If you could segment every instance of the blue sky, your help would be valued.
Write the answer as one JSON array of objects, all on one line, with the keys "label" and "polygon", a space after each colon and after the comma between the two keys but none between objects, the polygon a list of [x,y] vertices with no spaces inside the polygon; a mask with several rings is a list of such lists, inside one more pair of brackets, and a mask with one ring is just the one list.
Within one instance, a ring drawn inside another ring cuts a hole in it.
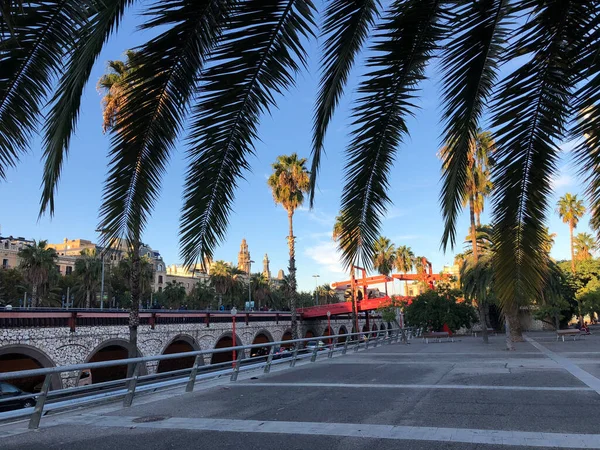
[{"label": "blue sky", "polygon": [[[107,59],[121,59],[124,51],[144,41],[148,36],[133,30],[137,19],[130,16],[124,23],[118,35],[111,40],[99,59],[85,92],[79,124],[63,173],[57,198],[55,216],[38,218],[40,184],[42,173],[40,140],[34,140],[29,154],[23,157],[17,168],[8,172],[8,181],[0,185],[0,204],[4,205],[0,214],[1,234],[60,242],[64,238],[97,240],[96,230],[103,183],[107,166],[108,136],[102,135],[100,97],[95,88],[95,83],[104,71]],[[297,86],[278,101],[279,108],[263,118],[259,130],[260,141],[256,143],[256,155],[251,160],[252,171],[239,184],[226,241],[216,250],[215,258],[236,262],[241,240],[245,237],[257,270],[261,267],[264,254],[269,254],[273,274],[280,268],[287,272],[287,216],[283,209],[275,205],[265,182],[277,155],[295,152],[306,158],[310,157],[313,106],[318,84],[318,42],[309,44],[310,67],[297,77]],[[416,255],[427,256],[433,263],[435,272],[452,261],[454,253],[462,250],[461,244],[452,252],[442,253],[439,247],[443,227],[438,200],[440,185],[440,163],[436,156],[440,145],[439,102],[439,86],[436,81],[424,82],[419,111],[408,122],[411,135],[400,146],[390,180],[392,204],[383,223],[382,233],[398,245],[410,245]],[[355,97],[354,89],[359,79],[360,67],[352,74],[346,95],[340,105],[329,129],[314,210],[302,208],[295,215],[296,250],[299,288],[306,291],[314,288],[314,274],[320,275],[319,284],[347,279],[330,236],[334,220],[339,209],[344,152],[348,139],[349,110]],[[185,170],[184,156],[185,145],[181,143],[174,154],[163,182],[161,196],[143,239],[154,248],[159,250],[167,264],[179,263],[178,229],[182,187]],[[568,158],[571,145],[567,144],[555,183],[555,197],[552,204],[565,192],[582,193],[582,187],[577,183],[576,169]],[[552,255],[557,259],[569,258],[569,228],[551,211],[549,229],[557,235]],[[468,217],[464,212],[458,224],[458,237],[467,235]],[[578,231],[589,231],[587,214],[581,221]],[[434,68],[430,72],[435,81],[440,79]]]}]

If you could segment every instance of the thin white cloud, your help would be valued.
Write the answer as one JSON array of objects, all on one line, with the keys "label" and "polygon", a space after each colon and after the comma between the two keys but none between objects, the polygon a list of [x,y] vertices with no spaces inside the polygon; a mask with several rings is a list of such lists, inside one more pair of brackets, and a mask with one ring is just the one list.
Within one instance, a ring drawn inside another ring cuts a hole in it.
[{"label": "thin white cloud", "polygon": [[413,240],[418,239],[423,237],[423,236],[415,234],[407,234],[405,235],[398,235],[393,237],[392,239],[394,242],[408,240]]},{"label": "thin white cloud", "polygon": [[573,178],[569,175],[564,173],[552,179],[551,183],[552,189],[556,189],[572,185],[573,183]]},{"label": "thin white cloud", "polygon": [[407,212],[396,207],[392,207],[388,209],[384,220],[388,220],[400,217],[408,215],[407,214]]},{"label": "thin white cloud", "polygon": [[342,268],[341,261],[334,242],[330,241],[331,242],[323,242],[306,248],[304,253],[322,268],[332,273],[339,274],[343,274],[347,273]]},{"label": "thin white cloud", "polygon": [[297,209],[297,211],[305,213],[308,215],[309,219],[322,225],[325,225],[333,228],[335,217],[334,215],[325,213],[317,208],[313,208],[312,210],[304,206],[302,206]]}]

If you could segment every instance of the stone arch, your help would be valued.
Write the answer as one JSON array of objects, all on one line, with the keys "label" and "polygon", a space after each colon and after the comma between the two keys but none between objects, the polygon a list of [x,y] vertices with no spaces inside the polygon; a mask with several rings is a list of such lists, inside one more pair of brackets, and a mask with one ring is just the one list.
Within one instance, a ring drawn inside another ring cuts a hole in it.
[{"label": "stone arch", "polygon": [[372,326],[372,331],[371,335],[372,337],[376,337],[377,335],[378,327],[376,323],[375,322]]},{"label": "stone arch", "polygon": [[[0,347],[0,373],[41,368],[47,368],[56,367],[55,362],[43,351],[33,346],[22,344],[16,344]],[[10,383],[27,392],[33,392],[35,387],[44,381],[45,376],[41,376],[29,377],[22,379],[9,380]],[[51,380],[51,389],[62,389],[62,384],[60,374],[54,374]]]},{"label": "stone arch", "polygon": [[334,333],[331,327],[327,326],[326,325],[324,332],[323,331],[323,336],[329,336],[334,335]]},{"label": "stone arch", "polygon": [[[260,329],[255,335],[252,341],[252,345],[265,343],[274,342],[274,339],[272,335],[268,330],[264,329]],[[259,347],[250,349],[250,357],[261,356],[265,356],[269,353],[270,347],[266,346],[264,347]]]},{"label": "stone arch", "polygon": [[[185,334],[179,334],[170,340],[165,346],[160,354],[169,354],[199,351],[200,347],[192,336]],[[158,361],[156,373],[161,373],[190,368],[193,366],[195,360],[195,356],[188,356],[175,359],[165,360]],[[204,364],[203,358],[199,358],[200,365]]]},{"label": "stone arch", "polygon": [[[104,341],[95,348],[86,358],[86,362],[98,362],[103,361],[124,359],[128,358],[130,344],[128,340],[115,338]],[[122,365],[103,368],[91,369],[92,379],[92,384],[108,381],[112,381],[126,378],[127,374],[127,364]],[[140,364],[140,375],[146,375],[147,371],[145,364]],[[137,352],[138,356],[143,356],[138,347]]]},{"label": "stone arch", "polygon": [[306,330],[304,338],[312,338],[316,335],[313,329],[310,328]]},{"label": "stone arch", "polygon": [[[341,335],[345,335],[348,334],[347,328],[343,325],[341,325],[337,334]],[[337,338],[337,342],[339,343],[343,343],[346,341],[347,337],[345,336],[341,336]]]},{"label": "stone arch", "polygon": [[[221,348],[232,347],[233,345],[232,332],[228,331],[223,333],[222,333],[216,341],[213,348],[216,349]],[[233,354],[232,350],[227,352],[213,353],[211,356],[211,364],[225,363],[233,360]],[[237,346],[244,345],[243,341],[236,332],[236,340],[235,345]],[[244,355],[242,350],[242,360]]]},{"label": "stone arch", "polygon": [[365,324],[364,326],[363,324],[362,331],[363,333],[367,333],[369,330],[368,326]]},{"label": "stone arch", "polygon": [[[293,337],[291,329],[286,329],[282,335],[281,340],[282,341],[287,341],[292,340]],[[286,348],[289,348],[293,345],[291,344],[283,344],[282,346]]]}]

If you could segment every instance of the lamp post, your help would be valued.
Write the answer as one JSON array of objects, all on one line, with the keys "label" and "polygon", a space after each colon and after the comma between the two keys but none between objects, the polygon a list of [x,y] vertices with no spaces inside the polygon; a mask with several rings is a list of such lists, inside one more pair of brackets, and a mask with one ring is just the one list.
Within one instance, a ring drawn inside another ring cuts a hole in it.
[{"label": "lamp post", "polygon": [[332,341],[331,336],[332,332],[330,324],[331,311],[327,311],[328,326],[329,344],[331,347]]},{"label": "lamp post", "polygon": [[248,309],[252,310],[251,291],[251,275],[250,270],[251,264],[255,262],[256,261],[250,260],[248,266]]},{"label": "lamp post", "polygon": [[[236,345],[236,318],[237,310],[235,306],[231,309],[232,321],[232,346],[235,347]],[[236,351],[232,350],[232,366],[235,370],[236,362]]]},{"label": "lamp post", "polygon": [[[106,249],[103,249],[101,253],[101,261],[102,265],[101,276],[101,303],[100,307],[102,311],[103,308],[104,300],[104,290],[105,270],[105,266],[104,261]],[[101,234],[104,234],[106,230],[104,229],[96,229],[95,231]]]},{"label": "lamp post", "polygon": [[315,277],[315,305],[318,305],[318,278],[321,276],[317,274],[313,275],[313,277],[314,279]]}]

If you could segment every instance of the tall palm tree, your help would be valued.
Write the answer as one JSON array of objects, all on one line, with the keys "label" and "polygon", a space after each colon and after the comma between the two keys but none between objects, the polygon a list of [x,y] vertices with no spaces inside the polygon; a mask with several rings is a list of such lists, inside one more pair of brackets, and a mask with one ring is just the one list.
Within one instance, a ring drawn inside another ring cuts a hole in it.
[{"label": "tall palm tree", "polygon": [[85,250],[81,252],[81,256],[75,261],[74,269],[74,274],[76,282],[75,286],[85,293],[85,308],[90,308],[91,304],[92,294],[94,297],[100,285],[101,279],[102,263],[100,259],[98,259],[95,251]]},{"label": "tall palm tree", "polygon": [[[415,257],[413,252],[410,247],[404,245],[397,248],[395,258],[395,267],[400,273],[407,274],[413,270],[414,265],[415,261]],[[405,280],[405,295],[408,295],[408,280]]]},{"label": "tall palm tree", "polygon": [[34,240],[32,245],[27,245],[19,251],[18,255],[20,260],[19,267],[23,274],[26,280],[30,284],[32,291],[31,307],[37,307],[40,302],[40,294],[45,284],[47,283],[51,273],[56,270],[57,253],[54,249],[47,247],[47,241],[43,240],[37,242]]},{"label": "tall palm tree", "polygon": [[591,234],[587,233],[579,233],[575,236],[574,240],[575,258],[579,261],[588,260],[593,258],[593,254],[598,248],[598,242]]},{"label": "tall palm tree", "polygon": [[[235,187],[250,164],[262,114],[271,112],[280,93],[287,92],[306,63],[309,38],[320,33],[322,42],[321,75],[314,122],[311,194],[311,204],[326,134],[356,61],[364,55],[366,67],[351,114],[353,134],[347,150],[341,209],[347,211],[343,222],[344,264],[371,264],[384,210],[389,203],[390,175],[399,147],[409,133],[407,119],[416,111],[421,85],[432,61],[440,65],[442,140],[448,148],[440,199],[445,223],[442,247],[455,246],[457,221],[468,182],[469,148],[485,115],[496,130],[497,160],[491,174],[495,185],[493,219],[497,237],[497,292],[501,305],[510,306],[519,298],[535,298],[543,278],[545,225],[560,142],[571,136],[583,138],[575,151],[586,173],[594,228],[600,227],[600,174],[595,172],[600,124],[600,72],[596,52],[600,39],[597,2],[569,0],[493,0],[446,2],[435,0],[409,0],[392,2],[344,0],[319,3],[323,10],[317,12],[312,0],[261,0],[208,2],[203,0],[158,0],[154,2],[108,0],[100,2],[4,2],[1,29],[3,75],[0,82],[0,179],[27,148],[39,122],[43,120],[44,174],[41,210],[53,212],[55,191],[79,114],[84,88],[104,47],[126,17],[142,8],[143,30],[148,39],[139,46],[139,64],[128,90],[120,124],[113,128],[107,181],[101,216],[112,236],[134,235],[148,223],[168,161],[184,128],[189,131],[188,164],[181,224],[182,257],[189,266],[209,255],[225,236],[227,220],[233,204]],[[513,70],[501,78],[500,66]]]},{"label": "tall palm tree", "polygon": [[271,188],[272,194],[276,204],[281,204],[287,212],[288,216],[289,233],[287,238],[289,249],[290,304],[293,338],[297,340],[297,333],[296,300],[297,296],[296,287],[295,242],[295,237],[293,233],[293,217],[295,210],[303,204],[304,196],[308,190],[309,186],[309,174],[305,166],[306,162],[305,158],[298,158],[297,153],[290,155],[283,155],[279,156],[273,166],[273,173],[269,178],[267,184]]},{"label": "tall palm tree", "polygon": [[[360,239],[357,232],[355,236],[348,238],[348,234],[344,234],[344,240],[342,240],[343,230],[343,220],[344,212],[342,211],[335,217],[332,233],[332,240],[338,244],[338,248],[343,252],[345,252],[349,242],[353,239]],[[356,332],[359,332],[357,304],[356,305],[357,298],[357,294],[354,289],[351,289],[350,295],[350,299],[352,306],[352,322]],[[354,263],[349,266],[350,272],[350,276],[351,280],[355,280],[355,272]]]},{"label": "tall palm tree", "polygon": [[[396,253],[395,247],[387,237],[380,236],[376,242],[374,247],[375,253],[373,257],[373,266],[378,272],[380,274],[388,276],[394,268],[394,264]],[[388,295],[387,282],[385,284],[385,290],[386,296]]]},{"label": "tall palm tree", "polygon": [[111,60],[107,62],[108,69],[108,73],[104,74],[99,80],[97,84],[98,91],[102,94],[103,120],[102,126],[104,133],[110,130],[117,125],[117,119],[127,100],[126,95],[128,88],[128,79],[137,68],[135,61],[136,53],[131,50],[125,51],[126,61],[116,60]]},{"label": "tall palm tree", "polygon": [[251,284],[252,298],[256,300],[256,309],[260,311],[261,305],[269,297],[271,289],[270,281],[264,273],[260,272],[252,275],[251,280]]},{"label": "tall palm tree", "polygon": [[210,284],[214,289],[219,298],[218,303],[218,307],[222,306],[223,297],[231,288],[233,280],[233,276],[231,272],[231,268],[225,261],[219,260],[214,262],[210,265],[209,274]]},{"label": "tall palm tree", "polygon": [[[468,205],[469,209],[470,223],[470,234],[472,245],[473,257],[477,263],[479,251],[477,245],[477,228],[481,225],[480,220],[480,216],[484,209],[485,198],[491,193],[492,184],[490,179],[491,167],[490,161],[492,153],[496,151],[496,147],[491,132],[478,129],[468,148],[465,189],[462,200],[463,207]],[[448,165],[452,163],[450,154],[452,149],[452,145],[448,145],[441,149],[440,156],[443,161],[445,170],[448,170]]]},{"label": "tall palm tree", "polygon": [[317,287],[317,291],[319,299],[323,299],[323,304],[328,304],[337,302],[335,289],[334,291],[329,284],[323,284]]},{"label": "tall palm tree", "polygon": [[571,268],[573,273],[575,273],[575,252],[573,231],[577,226],[579,219],[585,214],[586,210],[582,200],[578,200],[577,195],[567,193],[562,197],[560,198],[557,204],[557,212],[563,222],[569,224],[571,257]]}]

